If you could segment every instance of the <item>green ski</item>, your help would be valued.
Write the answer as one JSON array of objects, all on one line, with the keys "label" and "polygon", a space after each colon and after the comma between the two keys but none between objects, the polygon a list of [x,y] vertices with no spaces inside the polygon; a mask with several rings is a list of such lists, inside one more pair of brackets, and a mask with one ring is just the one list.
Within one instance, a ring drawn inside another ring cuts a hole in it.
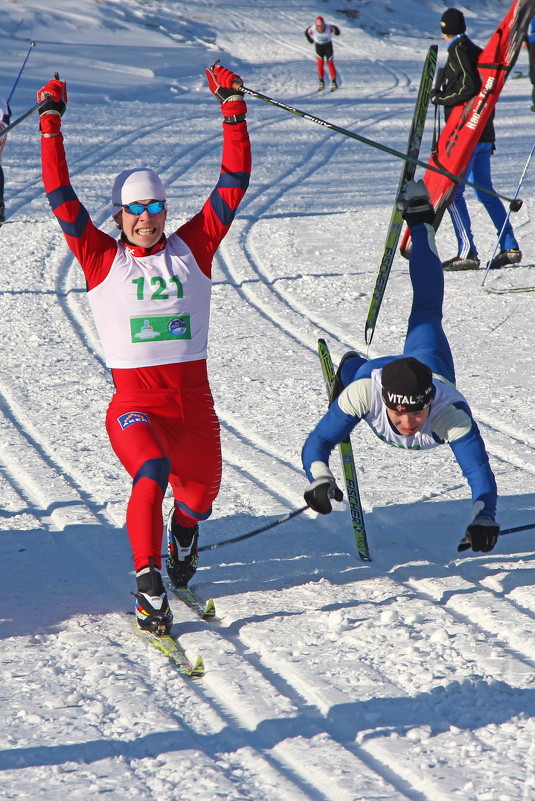
[{"label": "green ski", "polygon": [[[364,561],[371,561],[367,538],[364,517],[360,497],[356,470],[351,442],[349,436],[339,444],[339,450],[354,534],[359,556]],[[321,364],[329,401],[330,402],[332,387],[335,375],[334,367],[328,346],[324,339],[318,339],[318,352]]]},{"label": "green ski", "polygon": [[141,630],[134,619],[132,624],[135,631],[139,636],[154,647],[161,653],[168,658],[171,664],[183,675],[193,678],[203,678],[205,671],[204,663],[201,655],[199,655],[194,663],[190,662],[183,648],[177,639],[169,634],[167,635],[159,635],[153,632],[146,630]]},{"label": "green ski", "polygon": [[[372,341],[376,323],[399,239],[403,225],[403,219],[401,213],[397,206],[397,199],[404,191],[407,183],[414,178],[416,166],[414,162],[407,161],[403,163],[396,199],[392,212],[382,257],[370,303],[365,326],[365,341],[369,346]],[[437,59],[438,46],[432,45],[429,49],[424,65],[422,76],[407,145],[407,154],[414,159],[418,158],[424,130]]]},{"label": "green ski", "polygon": [[201,619],[208,620],[213,620],[216,615],[215,603],[212,598],[206,602],[202,601],[189,587],[177,587],[173,585],[169,578],[164,576],[163,581],[165,586],[168,591],[173,593],[176,598],[184,603],[189,608],[195,612]]}]

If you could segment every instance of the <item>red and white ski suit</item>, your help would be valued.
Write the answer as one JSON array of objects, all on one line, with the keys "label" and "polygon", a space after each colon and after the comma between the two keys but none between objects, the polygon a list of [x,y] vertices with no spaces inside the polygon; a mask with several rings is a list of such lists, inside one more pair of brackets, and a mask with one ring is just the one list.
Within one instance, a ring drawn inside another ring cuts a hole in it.
[{"label": "red and white ski suit", "polygon": [[229,228],[249,183],[251,155],[246,121],[235,124],[223,123],[223,152],[219,181],[200,212],[170,236],[148,249],[115,239],[97,229],[71,187],[62,135],[42,139],[43,182],[51,207],[61,226],[68,246],[83,268],[90,305],[116,389],[107,411],[106,426],[113,450],[134,481],[125,519],[136,571],[148,564],[149,556],[160,568],[163,526],[162,502],[169,482],[175,499],[175,517],[180,524],[190,526],[209,517],[220,486],[222,468],[219,428],[207,375],[206,354],[208,335],[212,258]]}]

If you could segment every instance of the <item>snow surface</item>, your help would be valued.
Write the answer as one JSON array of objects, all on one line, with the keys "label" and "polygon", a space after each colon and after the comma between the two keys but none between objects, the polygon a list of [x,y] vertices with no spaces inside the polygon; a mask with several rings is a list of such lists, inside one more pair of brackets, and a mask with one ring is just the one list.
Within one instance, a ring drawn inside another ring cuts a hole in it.
[{"label": "snow surface", "polygon": [[[49,208],[40,183],[37,118],[33,115],[10,136],[4,156],[8,222],[1,230],[1,497],[1,798],[190,801],[527,801],[535,798],[535,563],[532,531],[504,536],[491,554],[458,556],[456,546],[470,517],[469,490],[447,446],[422,455],[385,447],[361,425],[353,436],[373,563],[358,560],[346,505],[322,519],[309,512],[254,538],[204,553],[194,584],[203,597],[215,597],[219,622],[207,625],[173,601],[177,632],[191,657],[202,651],[208,671],[202,682],[187,680],[131,631],[134,578],[123,520],[130,482],[108,445],[103,420],[112,387],[88,311],[83,280]],[[0,0],[0,91],[8,94],[32,40],[36,42],[12,102],[15,117],[34,105],[36,90],[57,71],[68,81],[70,103],[63,122],[73,183],[98,225],[113,233],[107,212],[112,179],[123,167],[154,166],[169,186],[171,229],[197,211],[217,179],[221,139],[219,109],[205,86],[204,68],[217,58],[243,76],[246,85],[396,149],[404,150],[426,48],[439,41],[439,65],[446,58],[437,23],[447,0],[219,0],[84,0]],[[402,162],[258,100],[248,99],[254,163],[251,187],[216,261],[209,365],[224,443],[224,484],[212,518],[202,526],[202,544],[212,544],[253,530],[302,505],[306,483],[299,460],[303,441],[326,407],[316,347],[318,335],[328,340],[336,362],[349,347],[365,351],[364,323]],[[535,470],[533,293],[489,294],[481,289],[482,272],[446,275],[445,323],[456,358],[459,388],[468,396],[482,430],[500,487],[499,518],[504,528],[535,522]],[[508,80],[498,105],[495,189],[511,197],[534,140],[529,80]],[[410,299],[407,263],[397,255],[369,355],[400,352]],[[317,95],[314,56],[302,33],[320,11],[342,28],[334,50],[343,88],[334,95]],[[533,165],[520,192],[526,203],[514,218],[525,266],[490,275],[492,287],[534,286]],[[464,6],[472,38],[484,44],[509,2],[474,0]],[[483,208],[470,196],[469,203],[482,259],[491,255],[496,235]],[[442,257],[454,255],[455,241],[447,216],[437,236]],[[431,114],[421,155],[428,158]],[[528,56],[523,50],[516,67],[526,73]]]}]

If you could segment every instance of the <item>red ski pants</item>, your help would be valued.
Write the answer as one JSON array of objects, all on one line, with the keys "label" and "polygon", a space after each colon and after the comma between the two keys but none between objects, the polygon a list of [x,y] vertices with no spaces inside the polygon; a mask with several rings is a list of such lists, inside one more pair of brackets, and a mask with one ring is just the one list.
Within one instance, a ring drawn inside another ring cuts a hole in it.
[{"label": "red ski pants", "polygon": [[136,571],[148,564],[149,557],[153,558],[155,566],[161,567],[163,524],[162,503],[169,483],[175,500],[175,518],[183,525],[190,526],[210,516],[213,502],[219,492],[222,468],[219,422],[216,415],[209,385],[205,383],[199,386],[189,387],[182,390],[152,390],[131,393],[119,392],[114,395],[107,411],[106,426],[113,450],[133,480],[132,492],[127,506],[126,523]]}]

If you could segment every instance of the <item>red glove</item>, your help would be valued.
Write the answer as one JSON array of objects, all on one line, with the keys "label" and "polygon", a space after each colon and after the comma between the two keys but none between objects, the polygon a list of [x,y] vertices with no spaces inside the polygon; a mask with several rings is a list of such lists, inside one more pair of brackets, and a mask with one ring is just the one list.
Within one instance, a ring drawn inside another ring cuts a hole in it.
[{"label": "red glove", "polygon": [[37,92],[37,100],[40,104],[43,100],[49,101],[39,109],[40,121],[40,129],[42,133],[57,134],[61,131],[61,118],[65,110],[67,102],[67,95],[66,82],[56,79],[50,81]]},{"label": "red glove", "polygon": [[221,111],[226,121],[234,122],[238,122],[243,120],[247,111],[247,106],[243,98],[243,94],[240,89],[243,82],[239,76],[216,62],[211,67],[206,70],[206,74],[210,91],[214,94],[221,104]]}]

